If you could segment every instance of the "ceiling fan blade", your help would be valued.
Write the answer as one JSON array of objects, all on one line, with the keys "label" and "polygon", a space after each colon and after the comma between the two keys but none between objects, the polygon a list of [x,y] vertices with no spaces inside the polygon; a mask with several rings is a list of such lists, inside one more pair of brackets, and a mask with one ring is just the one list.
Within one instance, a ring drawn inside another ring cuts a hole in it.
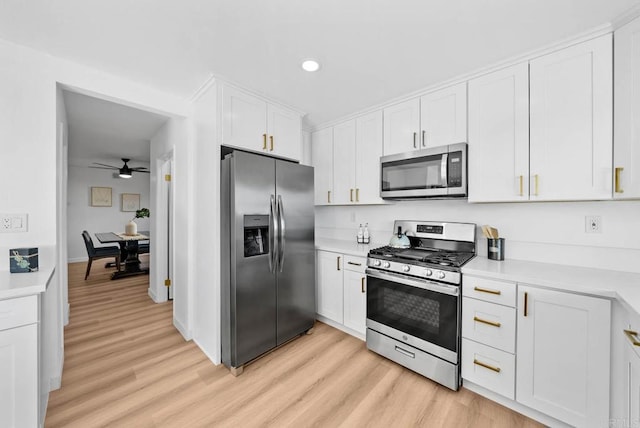
[{"label": "ceiling fan blade", "polygon": [[133,168],[129,168],[134,171],[139,171],[144,172],[145,170],[148,171],[148,168],[144,167],[131,167]]},{"label": "ceiling fan blade", "polygon": [[93,164],[116,169],[120,169],[120,167],[118,167],[114,166],[101,163],[95,162],[93,162]]},{"label": "ceiling fan blade", "polygon": [[116,169],[117,170],[118,168],[109,167],[97,166],[88,166],[89,168],[102,169],[107,169],[112,170]]},{"label": "ceiling fan blade", "polygon": [[136,170],[135,169],[132,171],[137,172],[150,174],[150,171]]}]

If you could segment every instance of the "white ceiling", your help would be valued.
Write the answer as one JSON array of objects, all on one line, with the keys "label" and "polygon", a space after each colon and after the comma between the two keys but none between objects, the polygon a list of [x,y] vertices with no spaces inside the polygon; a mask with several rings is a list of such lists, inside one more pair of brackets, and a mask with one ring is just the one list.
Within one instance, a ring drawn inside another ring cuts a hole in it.
[{"label": "white ceiling", "polygon": [[[213,74],[257,91],[307,112],[310,125],[325,122],[516,55],[577,34],[610,21],[637,4],[637,0],[257,0],[108,0],[1,0],[0,5],[0,37],[68,59],[151,85],[165,91],[188,98]],[[298,64],[306,57],[317,57],[323,65],[320,72],[313,74],[302,72]]]},{"label": "white ceiling", "polygon": [[131,167],[148,165],[150,156],[150,140],[165,122],[167,117],[107,101],[63,90],[68,125],[69,157],[69,165],[88,166],[93,162],[100,162],[120,167],[124,164],[120,158],[128,158],[133,161],[128,164]]}]

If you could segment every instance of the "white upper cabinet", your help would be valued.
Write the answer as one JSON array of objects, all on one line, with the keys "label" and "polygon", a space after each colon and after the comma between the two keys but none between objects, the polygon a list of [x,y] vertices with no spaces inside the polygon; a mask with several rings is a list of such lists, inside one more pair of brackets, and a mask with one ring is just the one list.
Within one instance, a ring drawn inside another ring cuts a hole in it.
[{"label": "white upper cabinet", "polygon": [[355,157],[356,187],[356,203],[376,204],[384,202],[380,197],[380,157],[382,156],[383,144],[383,114],[381,110],[356,118],[356,153]]},{"label": "white upper cabinet", "polygon": [[612,178],[612,36],[608,34],[530,61],[530,200],[591,200],[611,198]]},{"label": "white upper cabinet", "polygon": [[228,86],[222,86],[222,144],[300,161],[301,155],[301,119],[300,114],[267,102],[244,92]]},{"label": "white upper cabinet", "polygon": [[614,65],[615,75],[614,97],[615,101],[614,132],[614,178],[614,189],[613,198],[618,199],[640,198],[640,17],[617,30],[614,37],[615,61]]},{"label": "white upper cabinet", "polygon": [[311,137],[312,164],[314,167],[314,181],[315,205],[327,205],[332,202],[333,184],[333,128],[327,128],[322,130],[314,132]]},{"label": "white upper cabinet", "polygon": [[528,200],[529,194],[529,89],[528,63],[524,62],[483,76],[469,81],[469,202],[495,202]]},{"label": "white upper cabinet", "polygon": [[356,154],[356,124],[355,120],[351,120],[338,125],[333,128],[333,155],[334,195],[332,203],[339,204],[346,204],[355,202],[356,174],[355,172]]},{"label": "white upper cabinet", "polygon": [[416,98],[385,108],[383,112],[384,118],[384,155],[400,153],[419,149],[418,135],[420,127],[420,99]]},{"label": "white upper cabinet", "polygon": [[420,117],[421,131],[419,136],[420,148],[426,148],[459,143],[467,141],[467,84],[465,82],[447,88],[424,95],[420,100]]}]

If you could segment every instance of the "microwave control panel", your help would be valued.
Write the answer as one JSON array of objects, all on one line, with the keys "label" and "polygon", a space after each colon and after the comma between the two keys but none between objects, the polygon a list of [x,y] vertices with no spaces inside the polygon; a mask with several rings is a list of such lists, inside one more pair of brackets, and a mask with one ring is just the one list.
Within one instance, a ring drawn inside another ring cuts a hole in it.
[{"label": "microwave control panel", "polygon": [[463,156],[461,151],[449,153],[448,160],[448,174],[447,187],[462,187],[463,163],[462,158]]}]

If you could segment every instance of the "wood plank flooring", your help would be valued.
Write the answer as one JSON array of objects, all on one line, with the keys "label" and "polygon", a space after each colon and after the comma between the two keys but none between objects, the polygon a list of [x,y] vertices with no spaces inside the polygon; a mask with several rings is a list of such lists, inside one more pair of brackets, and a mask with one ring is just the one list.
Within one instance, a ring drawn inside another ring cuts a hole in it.
[{"label": "wood plank flooring", "polygon": [[93,267],[89,281],[83,281],[85,263],[69,264],[70,325],[65,329],[65,363],[61,390],[51,392],[45,427],[287,427],[533,427],[539,424],[465,389],[453,392],[366,350],[364,342],[318,322],[314,333],[300,338],[247,366],[241,376],[234,378],[224,366],[214,366],[192,342],[185,342],[172,325],[172,303],[154,304],[147,295],[148,277],[142,276],[113,281],[100,263]]}]

